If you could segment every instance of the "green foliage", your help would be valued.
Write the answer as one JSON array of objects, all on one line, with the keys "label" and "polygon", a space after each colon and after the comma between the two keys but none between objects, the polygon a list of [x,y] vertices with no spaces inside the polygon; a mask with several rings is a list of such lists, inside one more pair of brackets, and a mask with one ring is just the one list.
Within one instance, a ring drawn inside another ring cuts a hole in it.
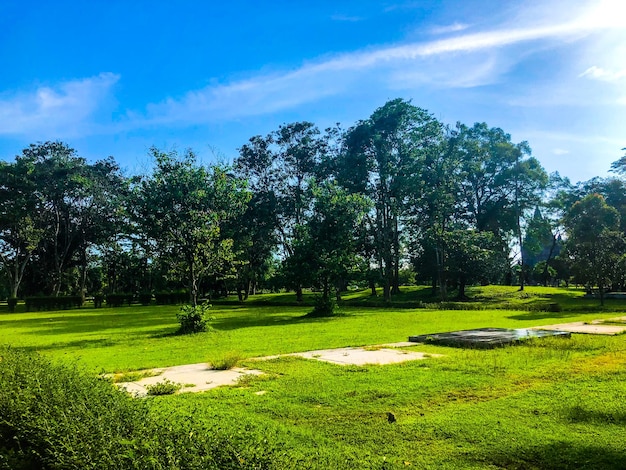
[{"label": "green foliage", "polygon": [[335,299],[331,296],[316,296],[314,305],[314,309],[306,315],[312,317],[330,317],[335,315],[337,306]]},{"label": "green foliage", "polygon": [[158,292],[154,294],[156,305],[172,305],[183,304],[189,300],[189,292],[184,290],[180,290],[178,291],[166,291]]},{"label": "green foliage", "polygon": [[597,286],[600,292],[600,302],[604,303],[604,291],[611,283],[621,279],[623,275],[622,262],[626,244],[623,234],[619,231],[620,219],[618,211],[607,204],[604,198],[598,194],[591,194],[574,204],[568,212],[565,218],[565,224],[568,229],[569,237],[566,244],[566,250],[575,276],[578,281],[593,286]]},{"label": "green foliage", "polygon": [[146,306],[150,305],[152,301],[152,297],[153,297],[151,292],[141,292],[138,296],[139,303],[144,306]]},{"label": "green foliage", "polygon": [[178,268],[180,278],[184,279],[189,289],[192,305],[197,304],[198,285],[200,280],[210,275],[224,275],[232,269],[232,239],[221,238],[220,225],[244,211],[250,195],[245,189],[244,182],[232,177],[226,168],[219,166],[206,168],[197,164],[195,155],[189,150],[181,157],[174,151],[166,154],[153,147],[151,151],[156,165],[152,175],[144,177],[135,188],[132,212],[134,221],[146,237],[153,242],[157,252],[163,260],[168,260]]},{"label": "green foliage", "polygon": [[229,370],[235,367],[240,363],[243,358],[242,353],[235,351],[230,351],[219,357],[210,360],[209,363],[210,368],[214,370]]},{"label": "green foliage", "polygon": [[99,379],[74,367],[53,364],[39,356],[2,347],[0,354],[0,470],[23,470],[35,468],[82,469],[88,468],[127,469],[150,469],[205,468],[210,469],[265,468],[267,464],[256,441],[246,443],[241,437],[233,436],[228,438],[219,435],[217,430],[194,419],[193,413],[176,419],[169,413],[167,419],[152,411],[147,401],[134,399],[126,393],[117,389],[108,381]]},{"label": "green foliage", "polygon": [[182,388],[182,384],[178,383],[166,379],[151,385],[147,385],[147,395],[152,396],[156,396],[171,395],[177,392]]},{"label": "green foliage", "polygon": [[10,313],[14,313],[18,302],[18,299],[14,297],[11,297],[7,299],[7,301],[8,309]]},{"label": "green foliage", "polygon": [[134,298],[133,294],[129,293],[113,293],[106,296],[106,301],[107,307],[120,307],[126,304],[130,306]]},{"label": "green foliage", "polygon": [[207,331],[209,327],[208,323],[212,318],[207,314],[212,305],[205,303],[194,306],[190,305],[185,305],[181,307],[180,311],[176,316],[180,324],[180,327],[178,331],[179,334],[189,334]]},{"label": "green foliage", "polygon": [[25,308],[27,312],[34,311],[68,309],[81,307],[83,303],[83,298],[80,296],[40,296],[36,297],[25,297]]}]

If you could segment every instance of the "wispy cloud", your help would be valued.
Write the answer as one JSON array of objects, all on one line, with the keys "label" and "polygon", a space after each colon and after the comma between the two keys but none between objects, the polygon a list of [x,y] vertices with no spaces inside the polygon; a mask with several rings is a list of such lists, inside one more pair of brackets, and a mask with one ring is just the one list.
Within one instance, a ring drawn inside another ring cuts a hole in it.
[{"label": "wispy cloud", "polygon": [[565,155],[570,153],[570,151],[565,149],[559,148],[554,148],[552,151],[553,154],[558,156]]},{"label": "wispy cloud", "polygon": [[438,26],[434,27],[430,30],[431,34],[439,35],[441,34],[452,33],[461,31],[466,30],[470,26],[467,24],[460,23],[456,22],[449,25],[442,26]]},{"label": "wispy cloud", "polygon": [[585,77],[602,81],[615,82],[626,79],[626,69],[616,70],[607,70],[596,66],[592,66],[579,75],[579,77]]},{"label": "wispy cloud", "polygon": [[65,82],[55,86],[42,86],[28,93],[21,93],[0,97],[0,134],[9,135],[34,135],[38,138],[45,139],[51,137],[72,137],[86,131],[86,127],[91,125],[94,114],[110,96],[112,87],[119,80],[119,76],[111,73],[103,73],[98,76]]},{"label": "wispy cloud", "polygon": [[[504,52],[514,45],[537,43],[537,47],[573,41],[598,31],[626,25],[626,20],[619,18],[610,10],[611,2],[597,3],[565,19],[552,18],[550,24],[509,24],[486,31],[460,34],[448,38],[363,50],[334,56],[321,61],[309,62],[294,70],[272,75],[254,76],[247,80],[231,82],[190,92],[179,98],[172,98],[148,106],[145,121],[153,123],[174,123],[201,122],[264,114],[291,108],[331,96],[339,95],[364,86],[385,89],[411,89],[425,85],[440,87],[474,87],[492,83],[514,66],[516,61]],[[462,31],[466,25],[456,24],[452,28]]]}]

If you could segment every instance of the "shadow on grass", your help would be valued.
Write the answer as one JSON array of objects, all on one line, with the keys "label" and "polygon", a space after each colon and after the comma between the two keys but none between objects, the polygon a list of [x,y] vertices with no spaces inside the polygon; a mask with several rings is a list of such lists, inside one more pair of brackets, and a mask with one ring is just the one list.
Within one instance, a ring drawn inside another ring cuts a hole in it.
[{"label": "shadow on grass", "polygon": [[513,448],[509,451],[486,457],[486,461],[495,465],[499,468],[516,469],[527,469],[531,468],[552,470],[561,469],[590,469],[623,470],[626,466],[626,452],[612,448],[595,445],[577,445],[567,442],[556,442],[552,444],[534,446],[527,448],[519,447]]},{"label": "shadow on grass", "polygon": [[566,419],[570,422],[575,423],[584,423],[602,425],[616,424],[621,426],[626,425],[626,412],[622,411],[613,413],[603,411],[591,410],[578,406],[576,406],[569,409],[566,415]]},{"label": "shadow on grass", "polygon": [[13,349],[30,352],[52,351],[57,349],[76,348],[84,349],[91,348],[101,348],[115,346],[117,342],[104,338],[98,339],[82,340],[59,343],[55,343],[47,345],[25,346],[10,346]]},{"label": "shadow on grass", "polygon": [[155,329],[162,329],[166,325],[173,325],[175,318],[172,311],[131,311],[120,313],[118,310],[95,315],[93,310],[82,314],[78,313],[69,314],[58,312],[41,313],[41,317],[18,318],[4,319],[0,320],[0,329],[4,326],[29,330],[29,334],[42,335],[49,335],[70,334],[91,333],[108,330],[126,330],[141,335],[149,334]]},{"label": "shadow on grass", "polygon": [[315,323],[320,323],[329,322],[348,315],[343,314],[339,316],[331,317],[310,317],[305,314],[297,316],[291,315],[271,315],[267,316],[255,315],[230,316],[222,318],[217,318],[211,322],[211,326],[217,330],[226,331],[249,327],[278,326],[298,324]]}]

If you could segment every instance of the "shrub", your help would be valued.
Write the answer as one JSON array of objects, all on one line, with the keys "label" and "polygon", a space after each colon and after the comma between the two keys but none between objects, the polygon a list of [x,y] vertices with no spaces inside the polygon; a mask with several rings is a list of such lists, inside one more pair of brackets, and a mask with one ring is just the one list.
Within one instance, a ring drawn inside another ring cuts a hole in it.
[{"label": "shrub", "polygon": [[138,297],[140,304],[144,306],[148,306],[151,304],[152,298],[152,293],[150,292],[141,292]]},{"label": "shrub", "polygon": [[180,334],[187,334],[207,331],[208,327],[208,321],[211,319],[208,315],[208,311],[212,305],[205,303],[196,306],[186,305],[182,306],[180,312],[176,315],[180,325],[178,332]]},{"label": "shrub", "polygon": [[325,317],[334,316],[336,308],[336,303],[335,299],[330,296],[325,297],[323,296],[316,296],[315,301],[314,309],[307,315],[313,317]]},{"label": "shrub", "polygon": [[105,299],[104,295],[101,294],[97,294],[93,296],[94,308],[101,308]]},{"label": "shrub", "polygon": [[216,370],[229,370],[237,366],[242,359],[242,355],[237,352],[228,352],[223,357],[208,362],[211,369]]},{"label": "shrub", "polygon": [[7,303],[9,312],[14,313],[18,302],[18,299],[13,297],[9,298],[8,297]]},{"label": "shrub", "polygon": [[129,306],[132,302],[133,296],[134,295],[125,293],[113,293],[106,296],[106,301],[107,307],[122,307],[126,302]]},{"label": "shrub", "polygon": [[182,388],[181,384],[166,379],[161,382],[158,382],[152,385],[147,385],[147,395],[154,396],[170,395],[175,393]]},{"label": "shrub", "polygon": [[33,297],[25,297],[25,308],[27,312],[33,311],[52,310],[75,308],[82,306],[83,302],[82,296],[37,296]]},{"label": "shrub", "polygon": [[159,408],[153,408],[150,400],[139,400],[116,388],[108,381],[99,379],[76,368],[52,363],[36,354],[16,351],[9,348],[0,348],[0,469],[24,470],[37,468],[62,469],[104,468],[109,469],[163,469],[186,468],[223,469],[268,467],[268,444],[244,434],[226,437],[219,433],[217,424],[198,421],[194,416],[174,415],[168,411],[167,418],[159,415]]}]

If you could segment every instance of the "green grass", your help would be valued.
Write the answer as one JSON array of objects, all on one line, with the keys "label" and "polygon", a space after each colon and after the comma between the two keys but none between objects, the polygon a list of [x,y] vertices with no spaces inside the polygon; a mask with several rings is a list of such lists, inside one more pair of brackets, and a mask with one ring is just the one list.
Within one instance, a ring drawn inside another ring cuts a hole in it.
[{"label": "green grass", "polygon": [[[527,288],[526,295],[518,295],[513,288],[472,288],[470,295],[483,298],[479,310],[400,309],[342,306],[344,315],[328,319],[304,318],[311,306],[291,307],[285,293],[271,296],[270,305],[262,305],[256,297],[244,305],[214,303],[212,332],[177,337],[176,307],[141,307],[0,315],[0,330],[13,347],[39,351],[55,360],[76,361],[94,372],[106,371],[110,373],[207,361],[237,351],[243,365],[264,370],[265,376],[248,376],[236,387],[223,387],[199,394],[183,394],[158,398],[153,405],[165,416],[193,416],[236,436],[248,435],[255,441],[261,436],[274,453],[275,468],[625,468],[624,438],[626,434],[626,342],[623,337],[576,335],[571,339],[550,338],[493,350],[470,350],[418,345],[409,348],[445,356],[389,366],[346,367],[291,357],[259,362],[247,358],[334,347],[372,345],[406,340],[407,336],[478,327],[523,327],[621,316],[626,310],[618,301],[599,311],[596,301],[583,300],[579,290]],[[501,308],[505,303],[552,302],[556,300],[565,307],[559,312]],[[425,289],[413,288],[404,293],[413,300]],[[386,412],[393,413],[398,421],[389,424]],[[353,293],[355,302],[364,293]]]}]

